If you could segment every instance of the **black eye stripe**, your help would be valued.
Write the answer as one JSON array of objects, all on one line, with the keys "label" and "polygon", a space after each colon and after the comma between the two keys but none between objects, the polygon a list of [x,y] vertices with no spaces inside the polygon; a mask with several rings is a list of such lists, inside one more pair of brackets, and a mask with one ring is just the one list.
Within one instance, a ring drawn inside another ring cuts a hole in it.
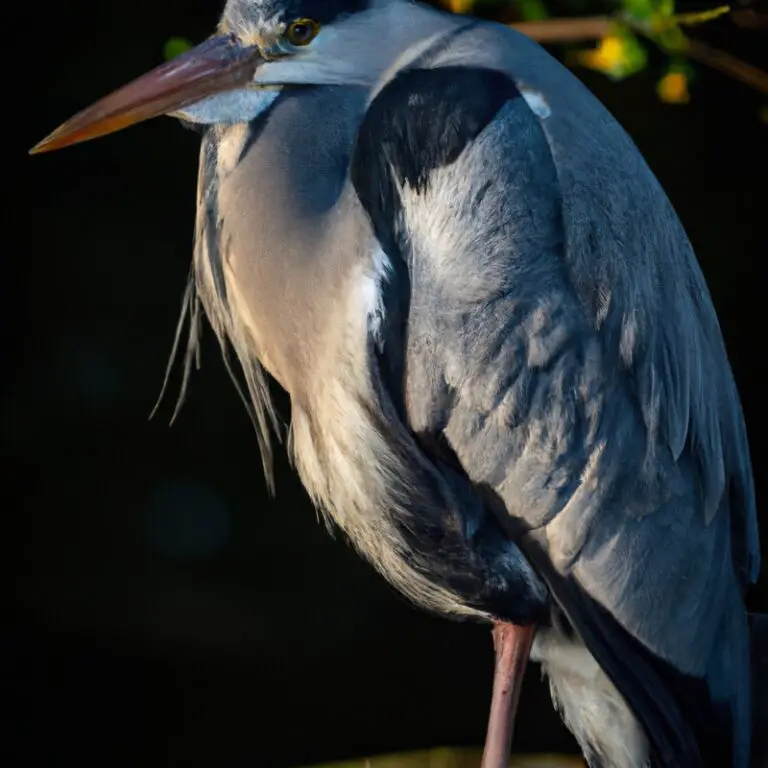
[{"label": "black eye stripe", "polygon": [[315,20],[322,25],[332,23],[338,16],[354,13],[365,9],[368,4],[367,0],[296,0],[288,5],[292,18],[307,18]]},{"label": "black eye stripe", "polygon": [[230,0],[225,11],[225,17],[231,21],[252,22],[260,18],[269,19],[278,14],[281,21],[286,24],[296,19],[305,18],[314,20],[322,26],[332,23],[339,17],[356,13],[365,10],[369,5],[369,0],[259,0],[255,3],[251,0]]}]

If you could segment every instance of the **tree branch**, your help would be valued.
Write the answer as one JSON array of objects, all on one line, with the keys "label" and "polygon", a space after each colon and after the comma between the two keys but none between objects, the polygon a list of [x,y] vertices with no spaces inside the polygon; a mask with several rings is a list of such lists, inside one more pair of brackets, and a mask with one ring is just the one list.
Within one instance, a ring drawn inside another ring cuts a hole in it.
[{"label": "tree branch", "polygon": [[[599,17],[566,18],[516,23],[511,26],[537,42],[545,44],[576,42],[599,39],[605,36],[614,23],[623,23],[637,33],[649,39],[664,50],[663,44],[655,38],[651,30],[622,17],[598,16]],[[688,39],[683,54],[690,58],[726,74],[764,94],[768,94],[768,73],[727,53],[700,41]]]},{"label": "tree branch", "polygon": [[612,22],[611,17],[599,16],[598,17],[566,18],[516,23],[511,26],[537,42],[544,43],[581,42],[601,38],[607,34]]},{"label": "tree branch", "polygon": [[722,72],[748,85],[762,93],[768,96],[768,74],[756,67],[733,56],[726,52],[712,47],[707,44],[697,40],[689,40],[685,52],[688,57]]}]

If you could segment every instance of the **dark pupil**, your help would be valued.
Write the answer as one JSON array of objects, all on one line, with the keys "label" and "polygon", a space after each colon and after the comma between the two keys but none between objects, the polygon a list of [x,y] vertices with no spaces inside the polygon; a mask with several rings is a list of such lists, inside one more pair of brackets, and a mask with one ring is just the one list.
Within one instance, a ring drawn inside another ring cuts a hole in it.
[{"label": "dark pupil", "polygon": [[307,39],[311,36],[311,27],[307,24],[303,24],[299,23],[292,26],[292,34],[295,39],[301,41]]}]

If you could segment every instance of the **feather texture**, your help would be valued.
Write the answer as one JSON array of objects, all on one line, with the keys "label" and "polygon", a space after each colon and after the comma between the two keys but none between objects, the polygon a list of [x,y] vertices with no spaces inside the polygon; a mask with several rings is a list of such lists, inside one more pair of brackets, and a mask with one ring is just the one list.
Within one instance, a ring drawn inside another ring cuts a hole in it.
[{"label": "feather texture", "polygon": [[[489,507],[502,517],[512,538],[521,528],[530,532],[518,543],[542,576],[584,643],[618,691],[615,702],[626,701],[650,740],[624,734],[638,746],[631,756],[616,747],[623,741],[581,718],[591,688],[586,680],[579,695],[559,662],[568,652],[565,642],[542,643],[538,651],[574,731],[596,763],[641,768],[650,758],[656,766],[747,765],[750,735],[749,650],[742,590],[759,566],[751,469],[740,405],[712,304],[688,240],[667,198],[629,138],[575,78],[533,44],[508,33],[477,26],[431,58],[429,67],[478,66],[491,59],[519,91],[537,92],[549,109],[533,111],[530,99],[510,99],[452,162],[426,168],[426,175],[397,173],[407,162],[381,151],[390,165],[389,228],[379,239],[394,246],[409,271],[411,299],[407,330],[406,395],[408,422],[414,433],[445,439],[473,487],[496,499]],[[402,69],[380,91],[369,112],[386,102],[388,123],[374,134],[386,137],[409,103]],[[409,161],[419,163],[427,150],[405,131],[399,145]],[[457,101],[471,111],[481,88],[450,97],[454,114],[464,116]],[[382,230],[380,208],[367,202],[374,230]],[[439,74],[410,75],[439,83]]]}]

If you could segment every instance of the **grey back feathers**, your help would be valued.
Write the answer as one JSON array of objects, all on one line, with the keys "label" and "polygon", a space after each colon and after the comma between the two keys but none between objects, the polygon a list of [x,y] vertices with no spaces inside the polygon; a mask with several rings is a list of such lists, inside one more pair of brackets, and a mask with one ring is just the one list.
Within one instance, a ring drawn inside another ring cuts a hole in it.
[{"label": "grey back feathers", "polygon": [[[702,741],[698,759],[745,765],[749,747],[749,668],[742,588],[756,574],[759,561],[752,480],[741,412],[712,307],[687,239],[663,192],[627,136],[580,84],[530,42],[508,34],[509,44],[494,49],[492,29],[478,28],[457,39],[441,58],[446,63],[490,60],[510,73],[521,91],[534,90],[550,105],[549,117],[540,120],[519,101],[510,102],[485,134],[456,163],[434,174],[429,196],[406,191],[404,232],[412,270],[412,295],[430,299],[412,303],[409,331],[409,398],[413,428],[441,431],[475,485],[494,489],[507,513],[527,524],[559,573],[567,575],[618,621],[618,628],[692,679],[707,679],[711,704],[688,742],[672,733],[663,764],[689,764],[692,739]],[[674,691],[688,722],[696,723],[697,695]],[[653,717],[660,729],[666,717]]]}]

